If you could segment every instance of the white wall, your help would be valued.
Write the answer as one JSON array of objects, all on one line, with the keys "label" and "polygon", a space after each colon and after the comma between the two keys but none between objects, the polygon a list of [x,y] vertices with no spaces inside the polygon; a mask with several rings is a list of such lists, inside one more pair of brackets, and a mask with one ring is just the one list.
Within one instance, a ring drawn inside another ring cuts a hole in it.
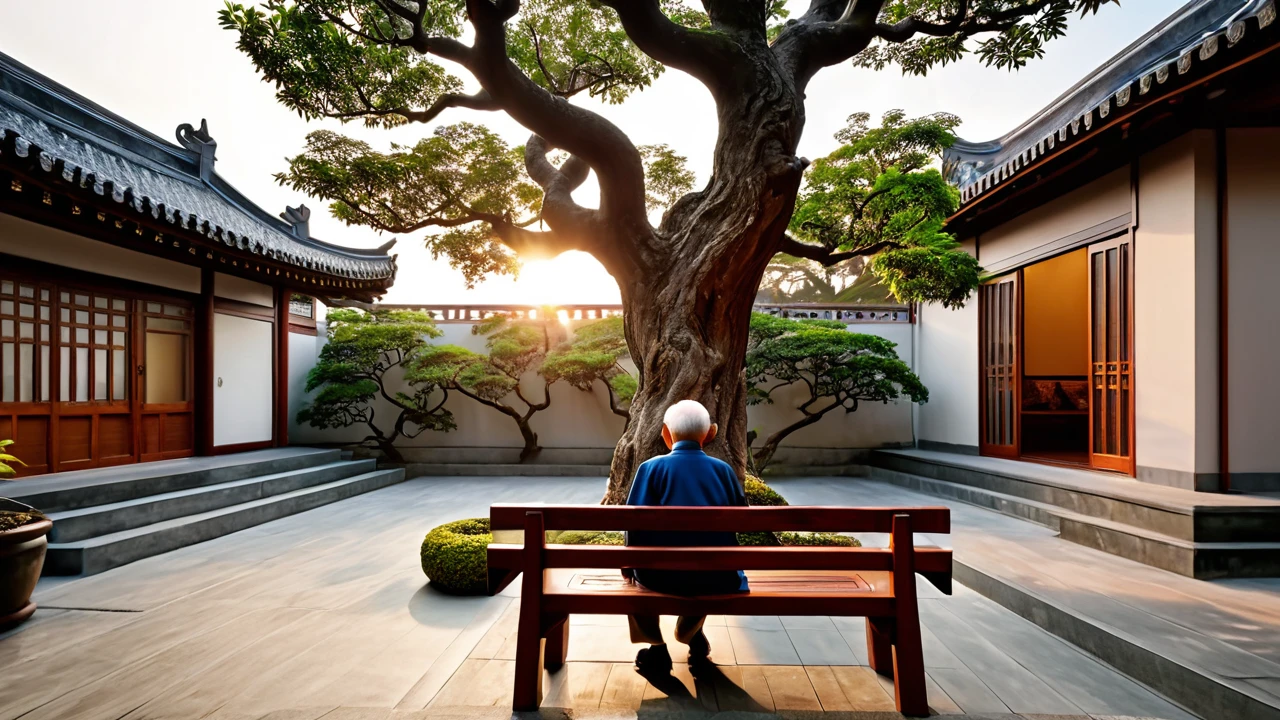
[{"label": "white wall", "polygon": [[1239,485],[1237,473],[1280,473],[1280,444],[1277,440],[1277,410],[1280,406],[1280,292],[1276,277],[1280,267],[1280,159],[1280,129],[1230,129],[1227,138],[1229,261],[1229,399],[1230,463],[1233,485]]},{"label": "white wall", "polygon": [[1135,238],[1135,385],[1137,461],[1140,479],[1187,486],[1193,473],[1211,473],[1217,470],[1217,411],[1216,388],[1217,355],[1215,155],[1211,131],[1193,131],[1141,157],[1139,164],[1139,224]]},{"label": "white wall", "polygon": [[1131,204],[1129,167],[1116,170],[1039,207],[982,234],[978,249],[980,263],[989,269],[1014,256],[1086,230],[1130,212]]},{"label": "white wall", "polygon": [[272,286],[233,276],[220,273],[214,273],[214,293],[218,297],[234,300],[267,307],[274,307],[274,295]]},{"label": "white wall", "polygon": [[232,315],[214,314],[214,445],[219,446],[271,440],[274,397],[272,379],[274,363],[272,349],[273,327],[271,323]]},{"label": "white wall", "polygon": [[[918,314],[916,354],[918,359],[916,371],[930,392],[930,401],[916,409],[917,433],[920,440],[976,448],[979,442],[978,302],[975,292],[961,309],[949,310],[938,304],[924,305]],[[967,241],[963,247],[971,254],[974,250],[974,241]]]},{"label": "white wall", "polygon": [[[531,423],[543,448],[613,448],[622,432],[625,420],[611,413],[603,387],[586,394],[560,382],[551,387],[552,407],[535,415]],[[791,435],[782,447],[829,448],[857,448],[908,444],[913,441],[910,404],[903,402],[886,405],[865,405],[852,415],[834,411],[818,423]],[[513,420],[468,398],[454,394],[446,405],[454,414],[459,429],[449,433],[427,432],[414,439],[399,442],[402,447],[483,447],[518,448],[524,444]],[[302,393],[306,375],[315,362],[324,340],[322,326],[318,339],[293,333],[290,340],[290,395],[291,423],[298,410],[310,399]],[[782,397],[773,405],[749,408],[749,428],[757,430],[762,438],[800,417],[783,402]],[[359,428],[324,430],[293,424],[290,430],[291,443],[353,442],[366,434]],[[911,363],[911,326],[904,324],[867,324],[851,325],[855,331],[881,335],[899,344],[897,350],[904,361]],[[438,344],[456,344],[483,353],[485,337],[471,334],[471,324],[443,323],[439,327],[445,334],[431,342]],[[543,381],[531,374],[521,385],[527,397],[541,399]],[[379,402],[376,412],[389,420],[392,415],[390,406]],[[521,406],[513,395],[508,401]],[[623,362],[634,373],[634,365]]]},{"label": "white wall", "polygon": [[200,269],[29,222],[13,216],[0,213],[0,252],[12,255],[112,277],[135,281],[196,294],[200,293]]}]

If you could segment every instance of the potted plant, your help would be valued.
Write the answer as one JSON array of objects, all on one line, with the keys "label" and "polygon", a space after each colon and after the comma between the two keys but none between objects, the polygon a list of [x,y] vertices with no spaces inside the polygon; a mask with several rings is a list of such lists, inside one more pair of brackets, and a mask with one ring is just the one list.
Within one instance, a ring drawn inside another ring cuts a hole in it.
[{"label": "potted plant", "polygon": [[[30,599],[41,573],[47,547],[47,535],[53,523],[36,509],[12,500],[0,498],[0,631],[8,629],[24,621],[34,613],[36,606]],[[15,475],[12,464],[23,465],[20,460],[4,451],[13,441],[3,439],[0,443],[0,477],[7,478]]]}]

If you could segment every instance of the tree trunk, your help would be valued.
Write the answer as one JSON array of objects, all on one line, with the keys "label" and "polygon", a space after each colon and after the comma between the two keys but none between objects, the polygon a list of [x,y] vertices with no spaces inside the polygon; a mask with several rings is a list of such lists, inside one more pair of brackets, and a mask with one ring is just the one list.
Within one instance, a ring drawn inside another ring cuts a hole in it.
[{"label": "tree trunk", "polygon": [[762,473],[771,461],[783,439],[798,430],[818,422],[834,405],[817,413],[807,414],[801,419],[781,429],[770,436],[759,450],[754,453],[753,459],[757,472]]},{"label": "tree trunk", "polygon": [[519,462],[523,463],[536,457],[540,452],[542,448],[538,445],[538,438],[536,433],[532,429],[530,421],[532,413],[528,416],[520,417],[515,418],[525,444],[519,457]]},{"label": "tree trunk", "polygon": [[712,178],[704,190],[684,197],[667,212],[657,234],[662,251],[648,255],[638,277],[620,278],[628,349],[639,370],[639,386],[630,408],[630,423],[616,447],[604,503],[624,503],[637,467],[646,459],[667,452],[660,435],[665,409],[679,400],[694,399],[706,406],[720,433],[705,451],[729,463],[741,478],[745,472],[748,452],[744,365],[750,315],[759,281],[782,240],[807,162],[793,155],[803,121],[803,111],[790,82],[762,42],[754,67],[735,81],[739,86],[717,98],[720,129]]},{"label": "tree trunk", "polygon": [[405,460],[403,456],[395,445],[393,439],[377,439],[376,441],[379,448],[387,461],[396,464],[404,464]]}]

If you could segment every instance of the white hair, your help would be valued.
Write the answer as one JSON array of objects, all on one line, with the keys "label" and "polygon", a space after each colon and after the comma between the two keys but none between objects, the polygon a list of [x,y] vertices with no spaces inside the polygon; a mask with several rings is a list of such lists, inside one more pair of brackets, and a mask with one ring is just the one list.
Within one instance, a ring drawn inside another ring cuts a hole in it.
[{"label": "white hair", "polygon": [[693,400],[682,400],[669,407],[664,414],[663,422],[674,440],[691,439],[701,442],[708,432],[711,426],[711,420],[708,410],[700,403]]}]

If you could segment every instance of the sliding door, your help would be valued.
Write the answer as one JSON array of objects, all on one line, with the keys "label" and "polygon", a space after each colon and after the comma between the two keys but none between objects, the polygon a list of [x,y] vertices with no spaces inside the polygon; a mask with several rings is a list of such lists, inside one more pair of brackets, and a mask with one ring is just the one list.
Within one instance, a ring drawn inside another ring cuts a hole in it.
[{"label": "sliding door", "polygon": [[1090,463],[1097,468],[1133,473],[1134,442],[1133,345],[1133,269],[1132,244],[1126,236],[1091,246],[1089,251],[1090,295]]},{"label": "sliding door", "polygon": [[1017,457],[1019,450],[1019,429],[1020,299],[1017,272],[982,285],[979,289],[981,383],[980,394],[980,447],[982,454],[1003,457]]}]

